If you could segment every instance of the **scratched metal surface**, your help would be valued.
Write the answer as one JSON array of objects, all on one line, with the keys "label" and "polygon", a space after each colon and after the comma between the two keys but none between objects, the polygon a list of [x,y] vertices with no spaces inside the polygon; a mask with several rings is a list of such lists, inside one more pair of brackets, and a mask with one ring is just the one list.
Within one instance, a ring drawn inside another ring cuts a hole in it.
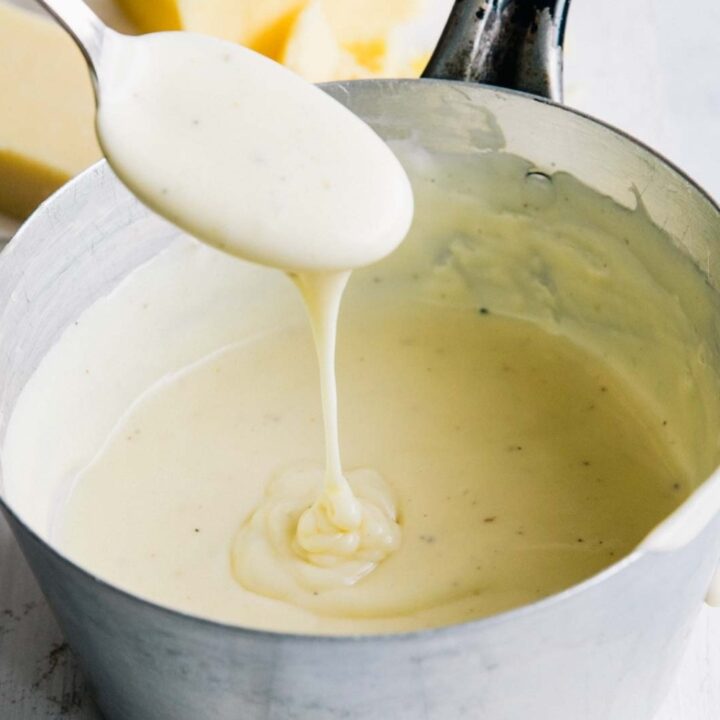
[{"label": "scratched metal surface", "polygon": [[[71,652],[64,643],[60,632],[2,517],[0,517],[0,720],[102,720],[95,708]],[[657,720],[716,720],[720,715],[720,610],[705,609],[699,618],[682,665],[665,705]]]}]

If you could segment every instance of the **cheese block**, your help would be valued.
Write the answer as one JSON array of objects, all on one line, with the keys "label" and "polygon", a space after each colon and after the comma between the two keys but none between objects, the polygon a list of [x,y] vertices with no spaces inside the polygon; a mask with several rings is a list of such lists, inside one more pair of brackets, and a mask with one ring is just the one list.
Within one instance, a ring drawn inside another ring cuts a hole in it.
[{"label": "cheese block", "polygon": [[403,42],[398,42],[395,30],[421,16],[431,7],[431,0],[158,0],[116,0],[142,31],[151,31],[184,29],[212,35],[238,42],[285,64],[302,76],[314,82],[384,76],[418,76],[429,53],[415,53],[410,57]]},{"label": "cheese block", "polygon": [[[148,32],[172,30],[179,30],[184,29],[181,14],[177,0],[117,0],[118,5],[132,21],[140,32]],[[208,0],[208,4],[216,5],[212,0]]]},{"label": "cheese block", "polygon": [[116,0],[141,31],[145,32],[183,29],[211,35],[241,43],[272,57],[277,57],[284,46],[289,26],[308,0],[152,0]]},{"label": "cheese block", "polygon": [[[322,0],[329,23],[340,44],[353,55],[357,63],[376,76],[387,75],[386,65],[390,46],[393,42],[394,31],[399,27],[417,17],[423,12],[427,0],[362,0],[362,4],[354,0]],[[410,67],[395,67],[391,75],[396,77],[414,74]]]},{"label": "cheese block", "polygon": [[281,61],[307,79],[316,82],[332,80],[377,77],[419,77],[429,57],[427,49],[416,49],[417,41],[409,42],[407,36],[416,34],[410,24],[425,19],[429,0],[361,0],[313,0],[300,14],[290,30]]},{"label": "cheese block", "polygon": [[[137,34],[137,28],[129,19],[121,7],[117,4],[115,0],[83,0],[105,24],[118,31],[127,34]],[[32,5],[35,5],[34,0],[29,0]],[[27,4],[28,0],[22,0],[24,4]],[[13,0],[17,3],[19,0]],[[37,5],[35,9],[40,8]]]},{"label": "cheese block", "polygon": [[315,0],[301,11],[292,25],[284,48],[279,60],[285,65],[303,77],[313,82],[325,82],[340,78],[355,79],[371,76],[368,70],[356,61],[353,55],[341,46],[330,24],[322,0]]},{"label": "cheese block", "polygon": [[0,211],[18,218],[26,217],[39,203],[71,177],[101,157],[94,130],[94,100],[89,74],[82,56],[70,38],[51,20],[0,1]]}]

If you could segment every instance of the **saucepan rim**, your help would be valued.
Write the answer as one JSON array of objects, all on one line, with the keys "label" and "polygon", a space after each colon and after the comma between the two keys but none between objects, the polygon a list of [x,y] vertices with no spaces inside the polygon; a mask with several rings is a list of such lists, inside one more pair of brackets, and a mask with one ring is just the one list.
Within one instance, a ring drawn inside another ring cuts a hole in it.
[{"label": "saucepan rim", "polygon": [[[137,595],[95,575],[67,557],[25,523],[4,498],[0,495],[0,508],[34,540],[52,553],[55,558],[75,572],[81,573],[87,580],[140,605],[201,627],[276,641],[331,644],[354,643],[386,643],[419,642],[427,639],[438,638],[481,626],[485,628],[514,621],[570,599],[589,590],[602,582],[634,565],[641,559],[658,551],[637,547],[630,553],[598,573],[561,591],[527,604],[488,616],[438,627],[394,633],[348,634],[323,634],[301,633],[267,630],[226,623],[168,607]],[[451,80],[423,78],[419,79],[391,79],[353,80],[319,84],[324,89],[386,85],[389,90],[400,84],[438,84],[455,86],[466,93],[476,89],[501,95],[508,95],[532,102],[552,106],[605,129],[640,148],[675,173],[706,201],[717,214],[720,222],[720,205],[697,183],[686,173],[663,155],[621,129],[583,112],[546,98],[519,91],[482,84]],[[64,185],[44,202],[23,224],[2,254],[12,253],[12,248],[32,226],[33,216],[68,193],[72,193],[76,185],[86,183],[88,178],[107,162],[101,159]],[[662,520],[653,530],[661,525],[686,505],[697,491],[711,481],[720,482],[720,468],[717,468],[671,513]]]}]

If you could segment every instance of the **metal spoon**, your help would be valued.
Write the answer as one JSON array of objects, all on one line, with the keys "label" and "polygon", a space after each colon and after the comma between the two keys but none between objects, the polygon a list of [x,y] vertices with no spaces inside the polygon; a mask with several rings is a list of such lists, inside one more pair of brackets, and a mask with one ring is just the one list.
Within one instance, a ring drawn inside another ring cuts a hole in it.
[{"label": "metal spoon", "polygon": [[101,147],[116,174],[143,203],[203,242],[238,257],[285,270],[319,272],[352,269],[373,263],[393,251],[404,237],[412,220],[413,202],[409,178],[391,150],[368,125],[326,93],[271,60],[240,45],[194,33],[169,32],[130,37],[110,30],[79,0],[39,0],[71,34],[81,48],[93,73],[98,109],[96,126]]},{"label": "metal spoon", "polygon": [[120,35],[103,23],[97,15],[81,0],[36,0],[36,2],[51,14],[64,28],[71,36],[78,46],[86,60],[89,68],[96,94],[98,90],[98,72],[104,43],[110,35]]}]

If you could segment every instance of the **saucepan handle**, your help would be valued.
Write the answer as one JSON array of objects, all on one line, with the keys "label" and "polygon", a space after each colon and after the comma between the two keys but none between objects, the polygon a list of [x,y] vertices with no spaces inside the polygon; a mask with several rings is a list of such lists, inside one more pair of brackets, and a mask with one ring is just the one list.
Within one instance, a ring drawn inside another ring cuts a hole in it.
[{"label": "saucepan handle", "polygon": [[460,80],[482,83],[526,92],[562,102],[562,47],[569,0],[456,0],[437,47],[422,76],[426,78]]}]

